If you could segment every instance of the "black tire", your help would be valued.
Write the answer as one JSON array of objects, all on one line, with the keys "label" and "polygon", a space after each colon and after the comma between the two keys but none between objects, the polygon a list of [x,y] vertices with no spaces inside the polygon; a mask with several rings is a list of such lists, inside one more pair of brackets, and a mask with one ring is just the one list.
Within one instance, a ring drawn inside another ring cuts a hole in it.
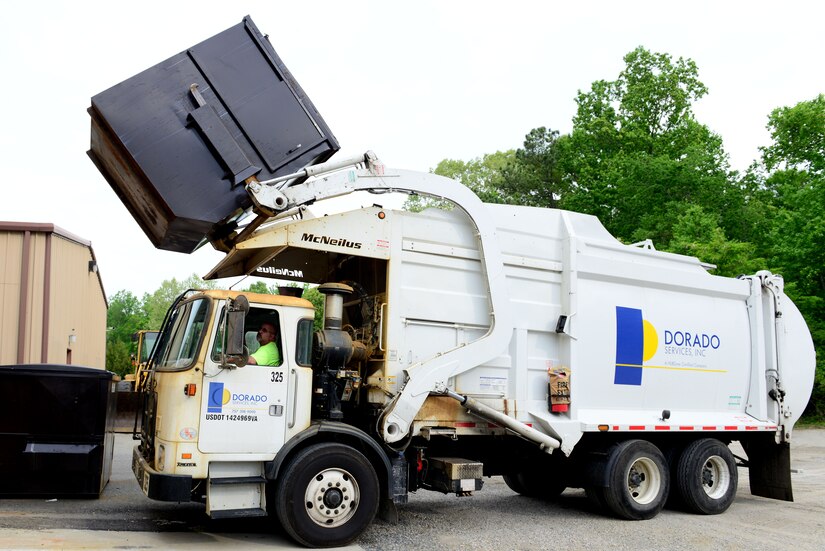
[{"label": "black tire", "polygon": [[378,509],[380,487],[375,470],[363,454],[352,448],[338,443],[323,443],[313,445],[301,451],[292,458],[279,475],[275,492],[275,508],[280,522],[289,535],[299,543],[311,547],[335,547],[347,545],[361,534],[373,520]]},{"label": "black tire", "polygon": [[738,483],[738,474],[735,460],[728,447],[719,440],[707,438],[692,442],[684,451],[680,457],[677,465],[675,485],[682,504],[688,511],[699,514],[710,515],[722,513],[729,508],[735,497]]},{"label": "black tire", "polygon": [[528,469],[520,472],[503,475],[503,479],[508,487],[515,492],[523,496],[551,500],[557,498],[567,487],[557,479],[551,477],[539,472],[535,469]]},{"label": "black tire", "polygon": [[607,507],[615,516],[629,520],[645,520],[655,517],[665,505],[669,493],[670,475],[667,463],[662,453],[655,445],[643,440],[630,440],[618,444],[610,450],[608,461],[608,476],[609,486],[604,489],[604,500]]}]

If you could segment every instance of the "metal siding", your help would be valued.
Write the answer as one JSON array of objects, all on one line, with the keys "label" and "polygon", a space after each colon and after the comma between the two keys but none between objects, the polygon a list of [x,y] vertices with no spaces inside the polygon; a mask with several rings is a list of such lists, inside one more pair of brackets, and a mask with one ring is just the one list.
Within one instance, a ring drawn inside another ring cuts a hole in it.
[{"label": "metal siding", "polygon": [[24,358],[24,363],[41,363],[41,347],[43,331],[43,299],[46,233],[33,233],[31,235],[31,248],[29,260],[28,282],[28,299],[26,307],[26,328]]},{"label": "metal siding", "polygon": [[92,256],[89,248],[55,236],[52,246],[53,257],[51,265],[52,289],[48,352],[49,362],[65,363],[70,334],[76,334],[76,340],[72,347],[72,364],[101,368],[105,368],[105,350],[106,306],[97,275],[87,269]]},{"label": "metal siding", "polygon": [[[107,306],[98,275],[88,271],[89,261],[93,260],[91,248],[83,243],[79,243],[55,233],[34,230],[31,234],[28,276],[28,300],[25,306],[26,318],[26,330],[23,345],[23,362],[28,363],[65,363],[69,335],[74,328],[78,339],[73,346],[72,364],[105,368],[105,339]],[[3,259],[0,269],[0,364],[17,364],[17,345],[20,332],[20,302],[23,246],[23,231],[0,231],[0,254]],[[44,326],[44,318],[46,271],[46,244],[52,234],[52,259],[49,272],[51,279],[50,316],[48,331]],[[44,333],[49,341],[43,344]]]},{"label": "metal siding", "polygon": [[0,254],[3,258],[3,262],[0,268],[0,364],[12,364],[16,362],[17,356],[18,322],[18,314],[20,294],[20,282],[23,240],[22,234],[18,232],[0,232]]}]

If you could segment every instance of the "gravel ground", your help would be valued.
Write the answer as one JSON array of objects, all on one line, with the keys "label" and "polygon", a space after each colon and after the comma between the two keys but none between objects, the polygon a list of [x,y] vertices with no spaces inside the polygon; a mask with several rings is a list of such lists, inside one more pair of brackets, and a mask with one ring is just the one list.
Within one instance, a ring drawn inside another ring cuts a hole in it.
[{"label": "gravel ground", "polygon": [[788,503],[752,496],[749,489],[747,469],[739,469],[739,490],[736,500],[726,513],[716,516],[700,516],[667,509],[653,520],[637,522],[617,520],[606,516],[592,505],[581,490],[568,490],[554,503],[520,496],[512,492],[499,476],[486,479],[483,490],[470,497],[461,498],[421,491],[411,495],[409,503],[400,509],[400,522],[394,526],[378,519],[358,542],[364,549],[372,551],[415,550],[544,550],[548,549],[583,550],[603,549],[622,550],[685,550],[792,549],[797,550],[825,550],[825,430],[796,430],[792,447],[793,482],[795,502]]},{"label": "gravel ground", "polygon": [[[523,497],[511,492],[500,477],[486,479],[484,488],[474,496],[461,498],[424,491],[411,495],[409,503],[400,508],[400,523],[392,525],[378,519],[355,544],[369,551],[460,550],[634,550],[735,550],[790,549],[798,551],[825,550],[825,430],[795,430],[792,453],[794,504],[751,496],[745,469],[740,469],[738,497],[726,513],[716,516],[697,516],[667,509],[653,520],[637,522],[615,520],[598,511],[580,490],[567,490],[556,503]],[[128,435],[117,435],[112,479],[99,500],[0,499],[0,549],[282,549],[297,548],[271,518],[214,521],[204,515],[202,505],[193,503],[180,504],[151,501],[142,495],[129,469],[131,442]]]}]

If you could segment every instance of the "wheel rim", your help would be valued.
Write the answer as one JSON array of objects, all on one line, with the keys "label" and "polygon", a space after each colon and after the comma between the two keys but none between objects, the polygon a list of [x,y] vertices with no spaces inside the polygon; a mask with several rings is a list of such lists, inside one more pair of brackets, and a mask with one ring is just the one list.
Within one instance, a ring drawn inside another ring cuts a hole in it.
[{"label": "wheel rim", "polygon": [[358,484],[352,475],[344,469],[330,468],[320,472],[309,482],[305,494],[305,509],[310,519],[321,527],[332,528],[341,526],[351,519],[355,513],[360,502],[360,494]]},{"label": "wheel rim", "polygon": [[713,499],[719,499],[725,496],[731,484],[731,475],[727,464],[723,458],[717,455],[708,458],[702,469],[701,476],[701,480],[703,489],[708,496]]},{"label": "wheel rim", "polygon": [[647,457],[643,457],[636,460],[631,466],[628,472],[627,481],[627,489],[630,496],[635,502],[642,505],[651,503],[655,500],[659,493],[661,482],[661,475],[654,461]]}]

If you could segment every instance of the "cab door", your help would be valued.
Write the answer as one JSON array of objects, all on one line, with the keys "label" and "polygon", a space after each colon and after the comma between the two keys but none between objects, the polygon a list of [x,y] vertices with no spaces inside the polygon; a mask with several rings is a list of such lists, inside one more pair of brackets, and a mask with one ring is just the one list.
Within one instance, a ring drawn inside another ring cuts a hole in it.
[{"label": "cab door", "polygon": [[259,327],[264,321],[272,323],[279,329],[276,341],[280,351],[281,363],[275,366],[248,365],[244,367],[231,369],[220,367],[220,352],[224,305],[215,319],[210,346],[204,365],[203,391],[201,398],[199,450],[204,453],[275,453],[284,443],[289,368],[285,359],[290,357],[285,348],[287,342],[278,309],[274,307],[256,304],[252,305],[246,319],[246,342],[251,354],[257,347],[256,335]]}]

